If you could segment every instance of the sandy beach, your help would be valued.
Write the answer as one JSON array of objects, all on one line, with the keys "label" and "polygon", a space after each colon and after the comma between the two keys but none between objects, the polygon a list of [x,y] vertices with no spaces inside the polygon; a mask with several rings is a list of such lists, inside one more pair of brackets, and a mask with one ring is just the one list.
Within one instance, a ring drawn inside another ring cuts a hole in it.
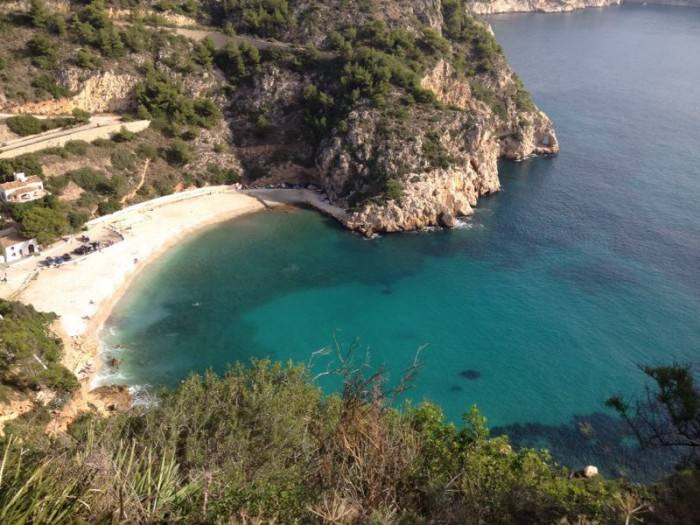
[{"label": "sandy beach", "polygon": [[197,230],[241,215],[265,209],[265,205],[256,198],[246,195],[226,186],[196,189],[171,195],[129,207],[113,214],[96,219],[87,224],[87,231],[81,233],[93,240],[110,240],[112,245],[54,268],[39,268],[39,261],[49,256],[55,256],[70,252],[81,243],[75,238],[69,238],[50,247],[39,256],[26,259],[10,266],[4,271],[7,281],[0,286],[0,297],[31,304],[38,310],[55,312],[59,317],[54,328],[65,344],[63,363],[77,375],[81,383],[81,390],[64,408],[55,426],[61,428],[89,403],[98,406],[110,402],[90,395],[91,386],[98,368],[98,346],[97,333],[115,304],[143,268],[186,236]]}]

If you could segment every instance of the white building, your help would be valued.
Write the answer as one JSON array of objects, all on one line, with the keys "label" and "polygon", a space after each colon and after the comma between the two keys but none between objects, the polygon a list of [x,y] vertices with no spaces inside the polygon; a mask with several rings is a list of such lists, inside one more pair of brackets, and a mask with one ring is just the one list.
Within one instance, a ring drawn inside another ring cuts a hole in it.
[{"label": "white building", "polygon": [[6,263],[10,263],[40,252],[36,239],[28,239],[21,236],[16,230],[13,229],[0,232],[0,262]]},{"label": "white building", "polygon": [[26,202],[32,201],[43,197],[46,193],[44,189],[43,182],[39,176],[31,176],[27,177],[24,173],[15,173],[13,181],[0,184],[0,200],[11,203]]}]

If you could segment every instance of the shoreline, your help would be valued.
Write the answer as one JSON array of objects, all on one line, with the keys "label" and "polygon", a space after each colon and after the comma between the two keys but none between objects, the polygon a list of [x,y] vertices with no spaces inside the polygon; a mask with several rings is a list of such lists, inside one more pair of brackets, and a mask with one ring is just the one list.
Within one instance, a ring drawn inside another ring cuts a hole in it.
[{"label": "shoreline", "polygon": [[259,200],[267,207],[275,207],[287,205],[304,205],[309,206],[321,213],[336,220],[343,226],[347,227],[348,213],[341,207],[331,204],[324,195],[318,191],[310,189],[280,188],[252,188],[241,191],[243,193]]},{"label": "shoreline", "polygon": [[95,382],[102,367],[99,333],[114,307],[145,268],[186,238],[205,229],[247,214],[265,210],[266,206],[260,200],[227,186],[217,186],[187,191],[138,204],[88,222],[85,234],[94,239],[108,235],[122,237],[110,246],[55,268],[37,269],[39,261],[47,256],[68,253],[76,240],[63,241],[50,246],[38,257],[28,258],[6,269],[8,281],[0,291],[0,297],[16,300],[33,305],[38,311],[54,311],[59,317],[52,327],[64,344],[62,363],[78,377],[80,388],[52,419],[48,429],[53,432],[63,430],[77,414],[93,405],[101,412],[113,410],[116,405],[124,405],[125,387],[95,387]]},{"label": "shoreline", "polygon": [[[231,212],[224,212],[213,217],[206,221],[191,226],[179,232],[149,254],[147,258],[141,260],[133,267],[120,284],[106,300],[102,301],[94,315],[90,320],[82,336],[89,341],[92,340],[97,345],[95,358],[99,358],[101,350],[99,334],[116,305],[127,292],[136,279],[140,276],[145,269],[176,246],[180,242],[187,238],[227,221],[264,209],[254,209],[235,210]],[[93,384],[99,373],[103,363],[98,359],[94,364],[95,368],[90,375],[92,376],[91,383]]]}]

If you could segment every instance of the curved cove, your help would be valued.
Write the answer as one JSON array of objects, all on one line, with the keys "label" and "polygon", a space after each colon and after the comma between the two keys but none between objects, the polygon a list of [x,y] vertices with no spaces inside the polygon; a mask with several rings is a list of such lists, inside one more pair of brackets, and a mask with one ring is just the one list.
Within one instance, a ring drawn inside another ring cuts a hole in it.
[{"label": "curved cove", "polygon": [[549,446],[559,460],[577,467],[587,463],[599,464],[609,473],[646,477],[669,467],[669,455],[641,460],[620,423],[604,411],[603,402],[612,392],[637,393],[644,383],[638,364],[677,361],[698,363],[700,351],[700,182],[697,147],[700,142],[700,57],[700,10],[624,7],[557,15],[508,15],[490,20],[512,64],[555,123],[563,149],[559,157],[501,164],[502,192],[481,201],[475,215],[457,230],[392,235],[369,241],[349,233],[314,212],[297,208],[253,214],[218,226],[186,241],[147,268],[114,310],[102,335],[109,352],[123,360],[116,380],[134,384],[173,385],[193,371],[222,370],[232,361],[261,357],[308,363],[316,374],[326,369],[333,358],[315,352],[333,345],[334,338],[346,345],[358,338],[360,351],[375,366],[386,366],[395,379],[420,349],[423,366],[408,397],[436,401],[454,421],[475,402],[497,430],[508,432],[518,444]]}]

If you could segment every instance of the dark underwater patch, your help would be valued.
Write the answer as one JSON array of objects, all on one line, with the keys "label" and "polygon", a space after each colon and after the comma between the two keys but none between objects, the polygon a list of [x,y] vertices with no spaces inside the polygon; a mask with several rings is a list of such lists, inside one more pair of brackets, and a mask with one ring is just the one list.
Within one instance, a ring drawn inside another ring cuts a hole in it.
[{"label": "dark underwater patch", "polygon": [[473,369],[466,369],[459,372],[459,375],[463,378],[467,380],[475,380],[480,378],[481,376],[481,372],[477,370]]},{"label": "dark underwater patch", "polygon": [[627,424],[619,418],[603,413],[593,413],[584,415],[576,415],[567,423],[559,425],[549,425],[533,422],[517,423],[490,429],[493,435],[507,435],[515,448],[528,448],[532,447],[548,449],[557,462],[572,469],[580,469],[587,465],[596,465],[606,477],[618,477],[623,476],[634,481],[646,482],[658,479],[674,469],[683,451],[671,447],[660,449],[640,449]]}]

